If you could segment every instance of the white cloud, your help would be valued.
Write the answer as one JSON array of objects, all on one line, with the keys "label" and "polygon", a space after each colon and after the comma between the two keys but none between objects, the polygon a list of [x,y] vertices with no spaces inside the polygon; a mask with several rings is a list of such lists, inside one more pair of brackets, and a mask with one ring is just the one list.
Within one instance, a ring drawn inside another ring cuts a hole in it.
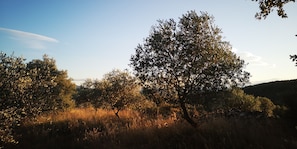
[{"label": "white cloud", "polygon": [[3,31],[9,33],[11,36],[11,38],[21,43],[26,45],[28,48],[39,49],[45,49],[47,43],[56,43],[60,42],[56,39],[49,37],[33,33],[21,31],[20,30],[16,30],[5,28],[1,28],[0,26],[0,31]]},{"label": "white cloud", "polygon": [[280,76],[276,73],[278,72],[280,68],[276,69],[274,68],[277,68],[277,65],[268,61],[264,60],[266,59],[262,57],[251,52],[246,51],[242,51],[235,48],[233,48],[232,51],[233,52],[248,64],[245,69],[245,70],[251,74],[250,81],[251,84],[255,84],[272,81],[273,80],[279,80],[275,78],[280,78]]},{"label": "white cloud", "polygon": [[268,63],[262,60],[262,57],[255,55],[249,52],[245,52],[247,51],[243,52],[239,52],[238,55],[248,63],[251,65],[263,66],[267,66],[268,64]]},{"label": "white cloud", "polygon": [[254,55],[253,53],[245,51],[239,51],[238,49],[234,48],[231,50],[235,53],[249,65],[256,66],[266,66],[271,68],[275,68],[276,66],[276,64],[269,64],[268,62],[264,61],[262,57],[260,56]]}]

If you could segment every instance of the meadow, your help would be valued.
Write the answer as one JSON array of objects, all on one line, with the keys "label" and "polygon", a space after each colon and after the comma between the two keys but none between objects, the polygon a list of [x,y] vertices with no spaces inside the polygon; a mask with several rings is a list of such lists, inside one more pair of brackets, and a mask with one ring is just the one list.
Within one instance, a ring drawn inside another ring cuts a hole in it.
[{"label": "meadow", "polygon": [[265,118],[261,119],[253,117],[249,118],[215,116],[205,113],[199,113],[195,120],[199,121],[199,125],[196,129],[182,119],[171,115],[167,116],[160,115],[155,117],[133,110],[126,109],[120,112],[118,118],[112,110],[96,109],[89,106],[84,108],[76,108],[59,112],[54,112],[41,115],[34,119],[27,119],[22,126],[16,130],[18,144],[8,145],[7,148],[62,148],[104,148],[108,149],[137,148],[176,148],[185,149],[189,148],[210,149],[232,149],[239,148],[256,149],[275,148],[280,149],[297,148],[297,140],[296,129],[284,121],[276,118]]}]

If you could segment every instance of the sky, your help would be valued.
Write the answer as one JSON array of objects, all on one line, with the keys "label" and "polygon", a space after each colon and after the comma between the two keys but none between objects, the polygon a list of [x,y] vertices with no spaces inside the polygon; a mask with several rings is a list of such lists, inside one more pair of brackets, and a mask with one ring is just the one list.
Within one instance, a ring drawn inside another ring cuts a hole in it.
[{"label": "sky", "polygon": [[277,16],[276,11],[272,12],[266,20],[258,20],[254,18],[255,13],[259,11],[258,4],[249,0],[158,0],[83,0],[0,0],[0,50],[8,55],[21,56],[25,58],[29,61],[33,59],[41,59],[44,54],[55,59],[59,70],[67,70],[69,76],[78,84],[82,83],[86,79],[101,79],[103,75],[115,69],[125,70],[126,69],[132,70],[129,65],[131,55],[135,54],[135,49],[138,44],[143,44],[144,39],[149,36],[152,26],[157,25],[157,20],[163,19],[164,20],[173,18],[177,22],[181,16],[189,11],[194,10],[199,14],[201,12],[207,12],[214,16],[215,20],[214,24],[222,29],[224,40],[230,42],[235,53],[247,63],[245,70],[251,73],[250,83],[255,84],[264,82],[280,80],[297,79],[297,68],[293,62],[289,59],[289,55],[297,54],[297,10],[297,3],[290,3],[284,6],[289,18],[283,19]]}]

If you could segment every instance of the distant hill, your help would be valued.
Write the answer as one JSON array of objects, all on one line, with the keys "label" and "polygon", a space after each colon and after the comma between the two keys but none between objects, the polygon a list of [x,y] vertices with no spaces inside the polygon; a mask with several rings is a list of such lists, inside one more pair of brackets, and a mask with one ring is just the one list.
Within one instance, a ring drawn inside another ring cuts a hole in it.
[{"label": "distant hill", "polygon": [[244,93],[250,94],[255,96],[259,96],[266,97],[272,100],[275,104],[282,105],[290,104],[292,101],[296,101],[297,99],[297,79],[294,80],[278,81],[277,81],[259,84],[245,87],[245,88],[242,89],[246,92]]}]

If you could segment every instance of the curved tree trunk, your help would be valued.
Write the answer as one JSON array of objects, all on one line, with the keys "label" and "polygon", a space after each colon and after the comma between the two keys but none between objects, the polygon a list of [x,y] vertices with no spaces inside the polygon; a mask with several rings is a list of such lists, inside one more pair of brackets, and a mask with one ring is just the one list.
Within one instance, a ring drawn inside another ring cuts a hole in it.
[{"label": "curved tree trunk", "polygon": [[197,123],[189,116],[188,111],[185,105],[185,103],[183,99],[179,99],[179,102],[183,113],[183,117],[188,123],[194,127],[197,127]]}]

